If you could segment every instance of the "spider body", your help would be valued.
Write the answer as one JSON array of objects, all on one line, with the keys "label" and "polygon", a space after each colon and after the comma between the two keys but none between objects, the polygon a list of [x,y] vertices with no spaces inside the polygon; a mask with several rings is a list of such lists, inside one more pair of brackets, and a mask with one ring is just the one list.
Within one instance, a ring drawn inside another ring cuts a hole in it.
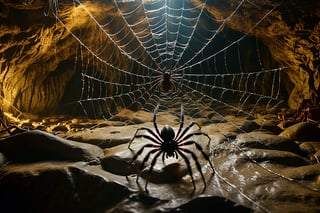
[{"label": "spider body", "polygon": [[177,86],[178,84],[181,80],[183,76],[180,74],[176,73],[174,74],[168,71],[164,71],[166,72],[160,72],[161,74],[155,77],[154,84],[152,87],[157,89],[161,92],[166,93],[176,93],[177,91]]},{"label": "spider body", "polygon": [[177,141],[174,140],[175,134],[175,133],[172,127],[167,125],[165,125],[162,129],[160,135],[160,136],[163,141],[161,144],[161,151],[167,154],[165,156],[166,158],[170,157],[174,157],[175,154],[177,158],[178,156],[175,150],[177,150],[179,145]]},{"label": "spider body", "polygon": [[[194,145],[196,148],[209,163],[214,173],[214,168],[212,164],[209,159],[208,155],[204,152],[202,146],[194,140],[190,140],[193,136],[202,135],[206,136],[208,139],[208,143],[210,143],[211,139],[206,133],[200,131],[201,128],[199,124],[195,122],[191,122],[186,128],[183,128],[184,124],[184,111],[181,105],[180,125],[176,134],[174,130],[170,125],[165,125],[160,131],[157,124],[156,120],[156,116],[159,106],[158,104],[154,111],[153,123],[155,131],[145,127],[138,128],[128,146],[129,150],[131,144],[135,138],[143,138],[147,139],[150,143],[143,145],[136,153],[132,159],[131,163],[133,163],[143,152],[145,148],[150,148],[150,149],[143,159],[142,163],[140,167],[140,173],[149,159],[151,155],[154,155],[146,178],[145,191],[147,191],[148,179],[158,158],[162,155],[162,161],[164,162],[166,157],[167,158],[171,157],[175,158],[182,157],[186,164],[193,184],[194,191],[196,187],[194,179],[190,161],[188,157],[189,155],[194,160],[196,167],[200,174],[202,178],[204,185],[204,191],[206,187],[206,184],[197,155],[192,151],[185,146]],[[195,125],[199,127],[198,131],[194,131],[189,133],[189,130]],[[148,132],[150,134],[139,134],[141,130]],[[138,182],[139,175],[138,173],[136,181]]]},{"label": "spider body", "polygon": [[171,73],[169,72],[165,72],[163,75],[162,82],[161,80],[162,91],[167,92],[172,91],[170,90],[174,90],[175,91],[176,89],[174,84],[174,80],[171,79]]}]

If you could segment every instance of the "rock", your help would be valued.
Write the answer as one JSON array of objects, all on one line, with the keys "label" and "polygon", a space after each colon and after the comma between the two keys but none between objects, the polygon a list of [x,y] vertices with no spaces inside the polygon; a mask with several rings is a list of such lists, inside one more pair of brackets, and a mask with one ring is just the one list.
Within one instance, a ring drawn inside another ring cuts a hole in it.
[{"label": "rock", "polygon": [[221,133],[217,133],[219,132],[212,134],[210,135],[211,139],[211,143],[214,145],[220,144],[223,143],[229,139],[233,137],[229,135],[227,136]]},{"label": "rock", "polygon": [[271,134],[267,132],[261,131],[254,131],[254,132],[243,134],[239,134],[236,139],[235,143],[239,146],[244,147],[256,148],[265,149],[274,149],[278,150],[287,151],[299,154],[301,153],[299,147],[295,142],[290,139],[276,135]]},{"label": "rock", "polygon": [[283,122],[279,124],[282,128],[287,128],[291,126],[295,125],[299,123],[299,121],[293,120],[287,120],[283,121]]},{"label": "rock", "polygon": [[255,122],[256,121],[250,120],[245,120],[243,124],[241,125],[240,130],[242,132],[250,132],[252,131],[260,128],[260,125]]},{"label": "rock", "polygon": [[274,164],[276,164],[284,166],[294,166],[292,167],[301,166],[305,166],[310,164],[310,161],[307,160],[296,154],[290,152],[284,151],[273,150],[259,149],[251,149],[246,151],[245,150],[246,155],[250,157],[250,159],[251,159],[257,162],[266,162]]},{"label": "rock", "polygon": [[70,126],[70,129],[78,130],[82,130],[85,129],[88,125],[83,124],[79,123],[72,123],[68,126]]},{"label": "rock", "polygon": [[19,162],[26,162],[55,160],[60,161],[91,161],[98,160],[103,157],[103,150],[96,146],[64,139],[42,131],[36,130],[26,131],[22,133],[14,135],[5,139],[0,142],[0,150],[10,161]]},{"label": "rock", "polygon": [[68,132],[69,130],[66,126],[62,125],[58,125],[52,128],[52,132]]},{"label": "rock", "polygon": [[[135,133],[138,127],[143,127],[141,126],[143,125],[130,125],[126,126],[108,126],[101,128],[89,129],[75,133],[73,133],[67,134],[62,136],[68,139],[87,143],[92,144],[98,146],[102,148],[108,148],[116,146],[122,144],[127,143],[131,140]],[[153,128],[151,123],[145,123],[143,126],[145,127]]]},{"label": "rock", "polygon": [[[0,197],[1,203],[0,208],[0,212],[4,213],[15,212],[25,212],[40,213],[45,212],[49,213],[64,212],[103,212],[115,206],[127,197],[132,193],[128,188],[115,181],[116,178],[110,176],[102,172],[98,172],[93,168],[82,163],[37,163],[35,164],[13,165],[8,166],[2,170],[2,174],[0,178]],[[121,178],[117,177],[118,181]]]},{"label": "rock", "polygon": [[126,143],[125,145],[121,145],[111,148],[105,150],[105,157],[101,160],[101,164],[103,168],[107,171],[118,175],[122,175],[127,176],[137,172],[139,167],[135,166],[137,164],[130,165],[131,160],[134,155],[134,152],[128,149]]},{"label": "rock", "polygon": [[4,165],[6,162],[7,161],[6,158],[3,153],[0,152],[0,167]]},{"label": "rock", "polygon": [[286,177],[291,178],[297,180],[312,181],[317,184],[317,183],[319,180],[318,179],[320,176],[320,164],[319,163],[315,164],[297,167],[291,167],[283,168],[282,170]]},{"label": "rock", "polygon": [[[318,164],[320,164],[320,150],[319,150],[314,154],[315,160]],[[320,180],[319,180],[319,184],[320,184]],[[319,178],[320,179],[320,178]]]},{"label": "rock", "polygon": [[125,122],[129,124],[140,124],[148,122],[150,122],[153,116],[153,114],[142,110],[134,112],[134,111],[128,109],[124,109],[110,119],[110,120],[115,121],[120,121]]},{"label": "rock", "polygon": [[153,197],[144,193],[134,193],[136,194],[131,194],[129,197],[113,208],[109,211],[107,212],[113,213],[117,213],[126,212],[130,213],[149,212],[161,212],[161,207],[159,210],[158,205],[166,202],[167,204],[168,200],[162,200],[156,197]]},{"label": "rock", "polygon": [[242,213],[247,212],[251,212],[251,209],[248,208],[240,205],[236,205],[236,203],[221,197],[211,196],[199,196],[181,205],[174,209],[169,211],[164,211],[167,212],[173,213],[184,212],[199,212],[203,213],[220,212],[237,212]]},{"label": "rock", "polygon": [[[258,212],[279,212],[283,211],[283,205],[286,205],[286,212],[294,212],[298,209],[303,209],[304,212],[318,212],[320,208],[317,203],[320,201],[320,187],[318,179],[319,175],[319,164],[310,165],[308,161],[301,157],[290,152],[280,151],[276,150],[244,148],[234,149],[234,145],[229,147],[225,146],[225,149],[220,151],[213,159],[216,171],[215,175],[217,184],[212,186],[212,190],[224,188],[228,193],[230,199],[240,197],[250,200],[251,208]],[[279,202],[280,207],[276,204],[272,202]]]},{"label": "rock", "polygon": [[32,123],[29,122],[25,122],[21,124],[20,127],[20,128],[30,130],[34,129],[34,127]]},{"label": "rock", "polygon": [[303,141],[320,141],[320,129],[316,124],[312,123],[305,122],[301,122],[286,128],[281,134],[280,132],[279,136],[291,138],[292,140]]},{"label": "rock", "polygon": [[42,131],[46,131],[47,127],[43,125],[39,125],[34,129]]},{"label": "rock", "polygon": [[313,154],[317,152],[319,149],[320,151],[320,142],[304,142],[300,144],[299,147],[302,150],[309,154]]},{"label": "rock", "polygon": [[282,132],[282,129],[278,126],[272,122],[264,122],[261,124],[261,128],[259,129],[263,130],[267,130],[273,133],[274,134],[278,135],[279,134]]}]

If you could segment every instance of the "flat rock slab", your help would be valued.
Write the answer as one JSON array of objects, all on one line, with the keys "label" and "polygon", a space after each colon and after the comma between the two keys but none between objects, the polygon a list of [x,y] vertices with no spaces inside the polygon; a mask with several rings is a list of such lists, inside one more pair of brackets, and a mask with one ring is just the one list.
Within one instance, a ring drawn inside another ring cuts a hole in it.
[{"label": "flat rock slab", "polygon": [[[113,147],[120,144],[129,143],[139,125],[132,125],[128,126],[110,126],[102,127],[90,130],[87,130],[75,133],[69,133],[61,136],[71,140],[79,141],[98,146],[102,148],[108,148]],[[151,124],[147,125],[151,127]]]},{"label": "flat rock slab", "polygon": [[23,162],[46,161],[97,161],[103,157],[103,150],[96,146],[85,143],[82,143],[65,139],[39,130],[29,130],[12,136],[0,141],[0,152],[4,154],[7,160],[15,162]]}]

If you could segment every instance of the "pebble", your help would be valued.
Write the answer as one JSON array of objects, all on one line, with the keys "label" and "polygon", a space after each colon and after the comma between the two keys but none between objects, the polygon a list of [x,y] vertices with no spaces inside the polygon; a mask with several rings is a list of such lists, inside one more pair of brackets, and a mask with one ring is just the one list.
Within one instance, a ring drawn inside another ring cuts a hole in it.
[{"label": "pebble", "polygon": [[52,132],[66,132],[70,130],[65,126],[63,125],[57,125],[59,126],[56,126],[52,128]]}]

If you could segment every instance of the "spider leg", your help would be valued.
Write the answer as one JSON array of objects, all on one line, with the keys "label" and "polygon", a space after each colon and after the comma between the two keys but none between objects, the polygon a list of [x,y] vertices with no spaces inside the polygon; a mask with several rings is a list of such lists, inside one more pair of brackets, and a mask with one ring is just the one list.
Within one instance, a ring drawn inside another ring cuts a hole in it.
[{"label": "spider leg", "polygon": [[180,137],[180,134],[183,128],[184,122],[184,109],[182,104],[181,103],[180,116],[180,125],[174,140],[175,140]]},{"label": "spider leg", "polygon": [[196,142],[194,141],[188,141],[183,143],[182,142],[179,146],[187,145],[191,145],[194,144],[199,151],[200,151],[203,156],[209,163],[211,168],[212,168],[213,172],[215,172],[213,165],[209,158],[209,157],[203,150],[202,146]]},{"label": "spider leg", "polygon": [[163,82],[162,78],[158,78],[158,80],[156,84],[155,85],[158,89],[159,92],[162,92],[163,88],[161,86]]},{"label": "spider leg", "polygon": [[154,91],[155,88],[155,91],[158,87],[159,89],[159,84],[161,83],[159,83],[161,79],[160,77],[156,77],[155,79],[151,81],[151,84],[154,84],[150,87],[149,91]]},{"label": "spider leg", "polygon": [[172,87],[172,91],[174,94],[177,90],[175,84],[176,82],[177,81],[171,78],[170,81],[170,83]]},{"label": "spider leg", "polygon": [[193,184],[194,190],[196,189],[195,181],[194,180],[193,173],[191,167],[190,162],[186,155],[181,152],[180,150],[183,150],[179,148],[180,149],[176,151],[181,155],[181,156],[184,160],[187,166],[189,173],[190,176]]},{"label": "spider leg", "polygon": [[[140,127],[142,128],[138,128],[135,133],[131,140],[130,141],[128,145],[128,148],[130,148],[131,144],[134,140],[136,138],[142,137],[143,136],[137,135],[139,131],[144,130],[151,134],[153,136],[158,140],[157,142],[153,140],[155,139],[150,137],[144,137],[158,144],[160,144],[160,142],[158,142],[163,140],[150,129],[145,127]],[[146,134],[145,136],[147,136]]]},{"label": "spider leg", "polygon": [[148,135],[135,135],[131,141],[130,142],[128,146],[129,150],[131,145],[131,144],[135,137],[136,138],[145,138],[151,141],[152,142],[153,142],[159,145],[162,143],[158,141],[152,137]]},{"label": "spider leg", "polygon": [[178,137],[174,140],[179,141],[183,136],[184,138],[184,136],[191,127],[195,125],[198,126],[199,130],[198,131],[202,130],[201,129],[201,127],[197,122],[193,121],[184,129],[184,130],[179,137]]},{"label": "spider leg", "polygon": [[153,124],[155,129],[158,136],[160,136],[160,132],[157,125],[156,119],[156,115],[158,111],[160,105],[158,104],[155,109],[154,111]]},{"label": "spider leg", "polygon": [[183,143],[183,141],[185,141],[193,136],[198,135],[202,135],[206,136],[209,140],[208,141],[208,145],[211,141],[211,139],[208,134],[207,134],[203,132],[196,132],[188,134],[183,137],[179,139],[178,144]]},{"label": "spider leg", "polygon": [[[160,155],[162,152],[163,151],[159,151],[154,157],[151,163],[150,168],[147,175],[146,180],[145,186],[145,190],[148,194],[147,186],[149,181],[150,174],[151,176],[152,171],[157,159]],[[157,149],[156,151],[158,151]]]},{"label": "spider leg", "polygon": [[204,187],[203,192],[206,188],[206,183],[203,172],[202,171],[201,166],[196,155],[190,150],[186,149],[180,149],[181,151],[191,154],[192,157],[196,164],[196,166],[201,175],[204,185]]},{"label": "spider leg", "polygon": [[144,148],[149,147],[155,147],[155,145],[151,144],[147,144],[143,146],[142,146],[134,156],[129,164],[130,165],[141,155],[144,150]]},{"label": "spider leg", "polygon": [[165,166],[165,154],[163,154],[162,157],[162,161]]},{"label": "spider leg", "polygon": [[138,184],[138,180],[140,176],[140,174],[141,172],[144,167],[145,164],[148,160],[151,154],[155,153],[156,152],[160,150],[158,149],[152,149],[154,150],[150,150],[144,158],[141,165],[139,169],[139,173],[137,175],[136,181]]}]

